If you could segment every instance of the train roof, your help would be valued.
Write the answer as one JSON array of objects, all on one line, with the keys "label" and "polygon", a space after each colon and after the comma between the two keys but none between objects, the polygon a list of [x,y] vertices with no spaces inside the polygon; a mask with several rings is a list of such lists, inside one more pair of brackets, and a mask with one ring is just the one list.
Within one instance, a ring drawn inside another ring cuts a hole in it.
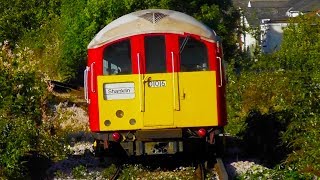
[{"label": "train roof", "polygon": [[181,34],[188,33],[198,35],[202,38],[214,41],[216,40],[216,35],[214,31],[205,25],[194,18],[186,14],[179,12],[171,10],[157,9],[148,9],[134,12],[125,15],[113,21],[102,29],[93,39],[88,45],[88,49],[95,48],[103,45],[111,41],[129,36],[140,34],[151,33],[172,33]]}]

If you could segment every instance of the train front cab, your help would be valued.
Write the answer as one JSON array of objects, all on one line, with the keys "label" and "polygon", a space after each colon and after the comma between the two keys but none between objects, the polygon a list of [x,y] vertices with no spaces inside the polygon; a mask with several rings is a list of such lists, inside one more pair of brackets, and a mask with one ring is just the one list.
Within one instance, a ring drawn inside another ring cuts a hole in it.
[{"label": "train front cab", "polygon": [[154,154],[171,154],[188,150],[185,145],[190,141],[199,140],[214,143],[214,136],[221,132],[222,128],[226,123],[226,116],[224,95],[225,85],[224,72],[219,44],[213,40],[203,39],[198,36],[190,34],[143,34],[119,39],[88,51],[88,65],[85,76],[87,91],[87,99],[89,103],[89,111],[90,127],[92,131],[96,132],[97,146],[101,145],[105,148],[109,148],[111,143],[120,142],[123,148],[131,155]]}]

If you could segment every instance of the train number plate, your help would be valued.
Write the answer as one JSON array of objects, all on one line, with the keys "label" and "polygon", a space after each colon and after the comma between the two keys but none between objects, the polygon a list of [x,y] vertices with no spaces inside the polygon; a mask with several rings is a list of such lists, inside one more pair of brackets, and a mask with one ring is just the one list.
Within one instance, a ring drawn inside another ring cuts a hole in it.
[{"label": "train number plate", "polygon": [[153,81],[149,81],[148,83],[148,87],[156,87],[154,88],[159,87],[165,87],[166,85],[166,81],[164,80],[155,80]]}]

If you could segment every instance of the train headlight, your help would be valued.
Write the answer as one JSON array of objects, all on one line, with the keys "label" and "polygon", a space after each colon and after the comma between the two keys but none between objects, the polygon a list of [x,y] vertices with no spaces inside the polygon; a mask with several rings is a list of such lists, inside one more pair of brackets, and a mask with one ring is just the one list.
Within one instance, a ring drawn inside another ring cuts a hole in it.
[{"label": "train headlight", "polygon": [[104,123],[105,126],[110,126],[111,125],[111,121],[109,120],[105,120]]},{"label": "train headlight", "polygon": [[122,118],[124,116],[124,112],[122,110],[118,110],[116,111],[116,115],[118,118]]},{"label": "train headlight", "polygon": [[136,124],[136,120],[134,119],[130,119],[129,121],[130,125],[135,125]]}]

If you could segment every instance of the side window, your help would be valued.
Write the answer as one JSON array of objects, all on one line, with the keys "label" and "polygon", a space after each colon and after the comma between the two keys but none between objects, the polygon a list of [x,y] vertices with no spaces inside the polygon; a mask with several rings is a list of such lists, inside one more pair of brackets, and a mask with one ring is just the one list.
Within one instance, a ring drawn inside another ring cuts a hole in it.
[{"label": "side window", "polygon": [[208,70],[208,54],[206,45],[200,41],[188,36],[186,37],[181,37],[179,38],[180,52],[180,66],[181,72],[200,71],[204,71]]},{"label": "side window", "polygon": [[149,73],[162,73],[166,72],[166,54],[165,41],[165,37],[163,36],[146,36],[144,40],[145,44],[146,67],[146,72]]},{"label": "side window", "polygon": [[104,49],[103,64],[103,74],[106,75],[113,75],[130,74],[132,73],[131,54],[130,40],[125,40],[112,44],[108,46]]}]

